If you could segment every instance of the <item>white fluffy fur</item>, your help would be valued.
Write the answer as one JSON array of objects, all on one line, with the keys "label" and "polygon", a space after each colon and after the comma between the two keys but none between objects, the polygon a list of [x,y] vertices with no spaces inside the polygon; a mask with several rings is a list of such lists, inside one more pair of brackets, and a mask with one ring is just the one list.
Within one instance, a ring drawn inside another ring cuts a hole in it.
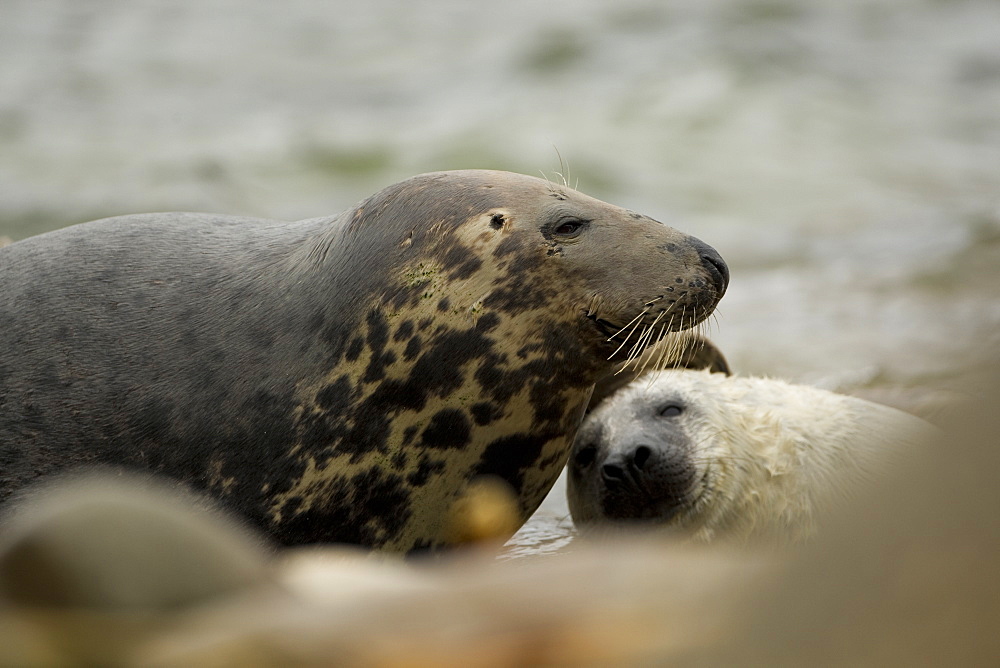
[{"label": "white fluffy fur", "polygon": [[927,422],[902,411],[849,396],[769,378],[729,376],[702,371],[673,370],[654,373],[635,381],[612,396],[586,419],[603,420],[612,433],[616,422],[643,415],[636,409],[653,404],[668,396],[681,396],[687,405],[683,425],[692,443],[691,457],[697,464],[701,486],[693,503],[669,523],[697,540],[708,541],[722,538],[745,542],[762,538],[795,541],[813,534],[818,513],[834,511],[864,485],[878,484],[879,472],[892,465],[893,458],[926,444],[938,431]]}]

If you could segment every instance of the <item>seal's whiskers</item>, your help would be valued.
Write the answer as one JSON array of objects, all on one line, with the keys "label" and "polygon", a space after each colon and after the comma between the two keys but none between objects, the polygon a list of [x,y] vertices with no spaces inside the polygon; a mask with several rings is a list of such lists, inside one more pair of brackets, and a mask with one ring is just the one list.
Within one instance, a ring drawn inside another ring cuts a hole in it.
[{"label": "seal's whiskers", "polygon": [[637,341],[630,350],[624,366],[633,365],[635,361],[648,346],[649,340],[656,325],[659,321],[668,311],[664,310],[659,313],[651,324],[644,326],[643,330]]},{"label": "seal's whiskers", "polygon": [[[641,318],[648,313],[648,309],[641,313],[629,323],[631,325],[634,321],[635,325],[622,342],[608,358],[609,360],[615,356],[626,344],[641,322]],[[609,342],[623,330],[618,330],[620,331],[608,339]]]},{"label": "seal's whiskers", "polygon": [[[654,366],[654,370],[662,370],[666,368],[668,360],[676,358],[680,350],[684,347],[683,336],[674,337],[670,336],[670,332],[668,331],[668,340],[663,346],[661,351]],[[673,325],[673,315],[667,325],[668,330]]]},{"label": "seal's whiskers", "polygon": [[641,320],[642,317],[648,313],[648,309],[644,309],[644,310],[614,334],[609,337],[606,341],[611,341],[623,331],[637,321]]},{"label": "seal's whiskers", "polygon": [[[669,322],[662,325],[655,341],[650,345],[650,349],[655,351],[656,347],[660,345],[663,341],[665,332],[669,324]],[[638,372],[641,375],[655,355],[647,355],[642,365]],[[658,360],[662,358],[663,354],[669,346],[664,345],[661,354],[655,356]],[[654,369],[656,369],[658,365],[654,364]]]}]

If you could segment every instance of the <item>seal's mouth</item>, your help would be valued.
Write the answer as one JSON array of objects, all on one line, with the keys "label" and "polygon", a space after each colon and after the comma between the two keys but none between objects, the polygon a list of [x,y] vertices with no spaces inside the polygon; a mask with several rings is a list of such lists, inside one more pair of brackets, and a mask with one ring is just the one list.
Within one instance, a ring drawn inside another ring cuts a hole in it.
[{"label": "seal's mouth", "polygon": [[600,343],[609,361],[623,362],[626,366],[635,361],[648,350],[656,347],[662,354],[656,356],[655,368],[663,368],[684,351],[690,336],[670,336],[678,333],[689,332],[693,337],[698,334],[693,330],[713,312],[716,300],[700,303],[671,299],[669,295],[661,295],[644,303],[631,320],[623,324],[606,318],[596,309],[585,309],[580,312],[590,322],[601,339]]},{"label": "seal's mouth", "polygon": [[699,515],[709,496],[709,472],[707,468],[703,475],[683,491],[667,493],[662,490],[652,490],[645,486],[641,486],[628,493],[604,488],[600,501],[600,509],[604,519],[616,523],[628,523],[651,526],[682,525],[689,523],[691,517]]},{"label": "seal's mouth", "polygon": [[585,308],[583,311],[585,317],[593,323],[601,334],[610,341],[615,337],[616,332],[618,332],[622,329],[621,326],[604,319],[600,318],[594,313],[588,313]]},{"label": "seal's mouth", "polygon": [[[618,322],[601,317],[600,306],[581,309],[582,313],[610,343],[625,341],[636,329],[644,333],[653,328],[667,332],[681,331],[695,327],[711,315],[722,296],[722,292],[713,290],[677,291],[672,287],[668,287],[664,294],[660,294],[636,307],[633,317],[626,322]],[[696,287],[706,287],[697,283]]]}]

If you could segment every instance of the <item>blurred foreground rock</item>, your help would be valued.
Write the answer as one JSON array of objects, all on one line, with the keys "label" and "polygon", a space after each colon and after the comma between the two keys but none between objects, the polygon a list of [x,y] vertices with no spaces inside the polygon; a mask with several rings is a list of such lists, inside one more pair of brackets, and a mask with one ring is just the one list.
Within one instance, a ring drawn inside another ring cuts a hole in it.
[{"label": "blurred foreground rock", "polygon": [[750,552],[676,545],[640,535],[607,544],[576,543],[572,550],[555,556],[498,562],[484,549],[468,549],[437,560],[393,561],[335,547],[272,552],[227,519],[160,485],[114,477],[73,479],[39,491],[8,518],[0,536],[0,664],[9,665],[80,664],[191,666],[314,665],[378,666],[649,665],[982,665],[1000,657],[1000,576],[995,568],[1000,551],[1000,420],[995,372],[992,391],[942,420],[947,436],[932,456],[903,465],[895,476],[857,499],[853,510],[829,520],[818,541],[800,549]]}]

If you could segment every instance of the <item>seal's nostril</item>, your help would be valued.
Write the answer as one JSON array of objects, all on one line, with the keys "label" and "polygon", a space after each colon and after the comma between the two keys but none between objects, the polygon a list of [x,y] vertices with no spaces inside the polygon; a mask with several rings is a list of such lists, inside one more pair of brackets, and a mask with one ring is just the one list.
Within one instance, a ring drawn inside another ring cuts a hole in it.
[{"label": "seal's nostril", "polygon": [[633,464],[637,469],[642,470],[649,459],[652,453],[651,449],[648,446],[642,445],[636,448],[633,454]]},{"label": "seal's nostril", "polygon": [[725,291],[728,286],[730,276],[729,269],[719,253],[714,248],[698,239],[690,236],[690,242],[694,250],[716,284],[720,295]]},{"label": "seal's nostril", "polygon": [[724,291],[728,286],[730,276],[728,267],[719,254],[713,251],[712,253],[704,252],[700,255],[703,263],[713,276],[720,284],[721,290]]},{"label": "seal's nostril", "polygon": [[619,482],[625,480],[625,474],[623,469],[619,466],[611,464],[606,464],[601,467],[602,477],[607,481]]}]

